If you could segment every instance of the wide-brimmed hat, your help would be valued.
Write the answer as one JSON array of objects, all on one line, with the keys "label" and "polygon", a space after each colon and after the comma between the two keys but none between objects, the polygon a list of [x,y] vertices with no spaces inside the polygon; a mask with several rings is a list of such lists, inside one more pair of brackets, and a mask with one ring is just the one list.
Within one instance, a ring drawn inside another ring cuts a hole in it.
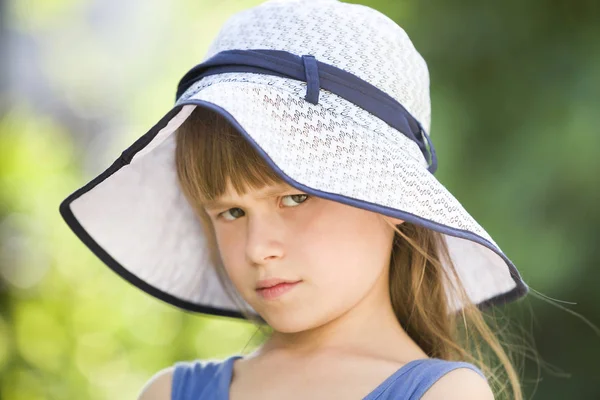
[{"label": "wide-brimmed hat", "polygon": [[[203,313],[245,318],[227,293],[210,258],[208,242],[200,222],[179,187],[174,159],[176,131],[197,106],[209,109],[223,116],[286,183],[308,194],[393,217],[442,233],[452,261],[471,302],[481,307],[508,302],[524,296],[528,289],[514,265],[488,234],[434,176],[438,161],[429,135],[430,121],[429,73],[426,64],[403,29],[385,15],[366,6],[330,0],[272,0],[233,15],[222,27],[203,61],[183,76],[177,89],[176,104],[151,129],[125,150],[108,169],[64,200],[59,211],[72,230],[110,268],[142,290],[180,308]],[[455,298],[448,298],[455,310],[465,305]]]}]

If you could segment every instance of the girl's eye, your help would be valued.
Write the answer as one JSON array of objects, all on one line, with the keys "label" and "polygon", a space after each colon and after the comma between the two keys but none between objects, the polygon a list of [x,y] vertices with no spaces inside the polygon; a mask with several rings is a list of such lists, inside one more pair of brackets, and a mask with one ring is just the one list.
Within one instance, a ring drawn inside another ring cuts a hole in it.
[{"label": "girl's eye", "polygon": [[[297,207],[298,205],[307,201],[310,196],[305,194],[295,194],[293,195],[289,195],[283,196],[283,200],[287,198],[292,199],[290,207]],[[244,212],[239,208],[232,208],[221,213],[219,216],[229,221],[237,219],[240,215],[236,216],[235,214],[240,214]],[[232,218],[226,218],[227,213],[234,216]],[[234,210],[236,212],[230,212]]]},{"label": "girl's eye", "polygon": [[[283,196],[284,200],[286,198],[295,199],[290,207],[294,207],[306,201],[309,196],[305,194],[295,194],[293,195]],[[297,199],[303,199],[298,201],[297,200]],[[296,205],[292,204],[294,203],[296,203]]]}]

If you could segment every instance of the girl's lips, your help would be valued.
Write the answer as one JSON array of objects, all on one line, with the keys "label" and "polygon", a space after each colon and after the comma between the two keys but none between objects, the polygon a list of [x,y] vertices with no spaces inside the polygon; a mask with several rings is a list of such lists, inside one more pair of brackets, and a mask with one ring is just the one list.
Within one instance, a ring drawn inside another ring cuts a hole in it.
[{"label": "girl's lips", "polygon": [[277,298],[288,292],[302,281],[291,283],[281,283],[271,287],[267,288],[257,289],[258,294],[265,299],[269,300]]}]

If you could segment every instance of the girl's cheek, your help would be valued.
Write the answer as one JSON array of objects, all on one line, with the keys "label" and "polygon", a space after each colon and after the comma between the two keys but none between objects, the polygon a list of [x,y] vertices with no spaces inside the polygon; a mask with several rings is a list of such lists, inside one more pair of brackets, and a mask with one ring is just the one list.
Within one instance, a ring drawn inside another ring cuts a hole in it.
[{"label": "girl's cheek", "polygon": [[215,229],[215,236],[220,247],[224,249],[230,249],[234,243],[235,243],[239,240],[235,236],[237,234],[226,227],[217,226]]},{"label": "girl's cheek", "polygon": [[235,265],[240,265],[243,261],[245,252],[243,242],[242,240],[237,238],[223,235],[218,243],[219,243],[219,249],[224,263],[234,266]]}]

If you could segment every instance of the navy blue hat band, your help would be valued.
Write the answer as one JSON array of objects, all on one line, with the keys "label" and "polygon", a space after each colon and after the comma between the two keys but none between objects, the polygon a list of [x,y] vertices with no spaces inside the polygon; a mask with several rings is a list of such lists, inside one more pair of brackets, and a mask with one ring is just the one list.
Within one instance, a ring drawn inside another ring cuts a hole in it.
[{"label": "navy blue hat band", "polygon": [[216,54],[204,62],[196,66],[183,76],[178,85],[177,94],[177,99],[190,87],[196,82],[207,76],[231,72],[245,72],[265,74],[294,79],[308,83],[305,100],[313,104],[317,104],[321,87],[349,101],[374,115],[402,133],[417,144],[429,164],[428,170],[433,174],[437,169],[437,158],[433,144],[420,123],[400,103],[383,91],[358,77],[344,70],[317,60],[313,55],[298,56],[287,51],[258,49],[259,50],[227,50]]}]

